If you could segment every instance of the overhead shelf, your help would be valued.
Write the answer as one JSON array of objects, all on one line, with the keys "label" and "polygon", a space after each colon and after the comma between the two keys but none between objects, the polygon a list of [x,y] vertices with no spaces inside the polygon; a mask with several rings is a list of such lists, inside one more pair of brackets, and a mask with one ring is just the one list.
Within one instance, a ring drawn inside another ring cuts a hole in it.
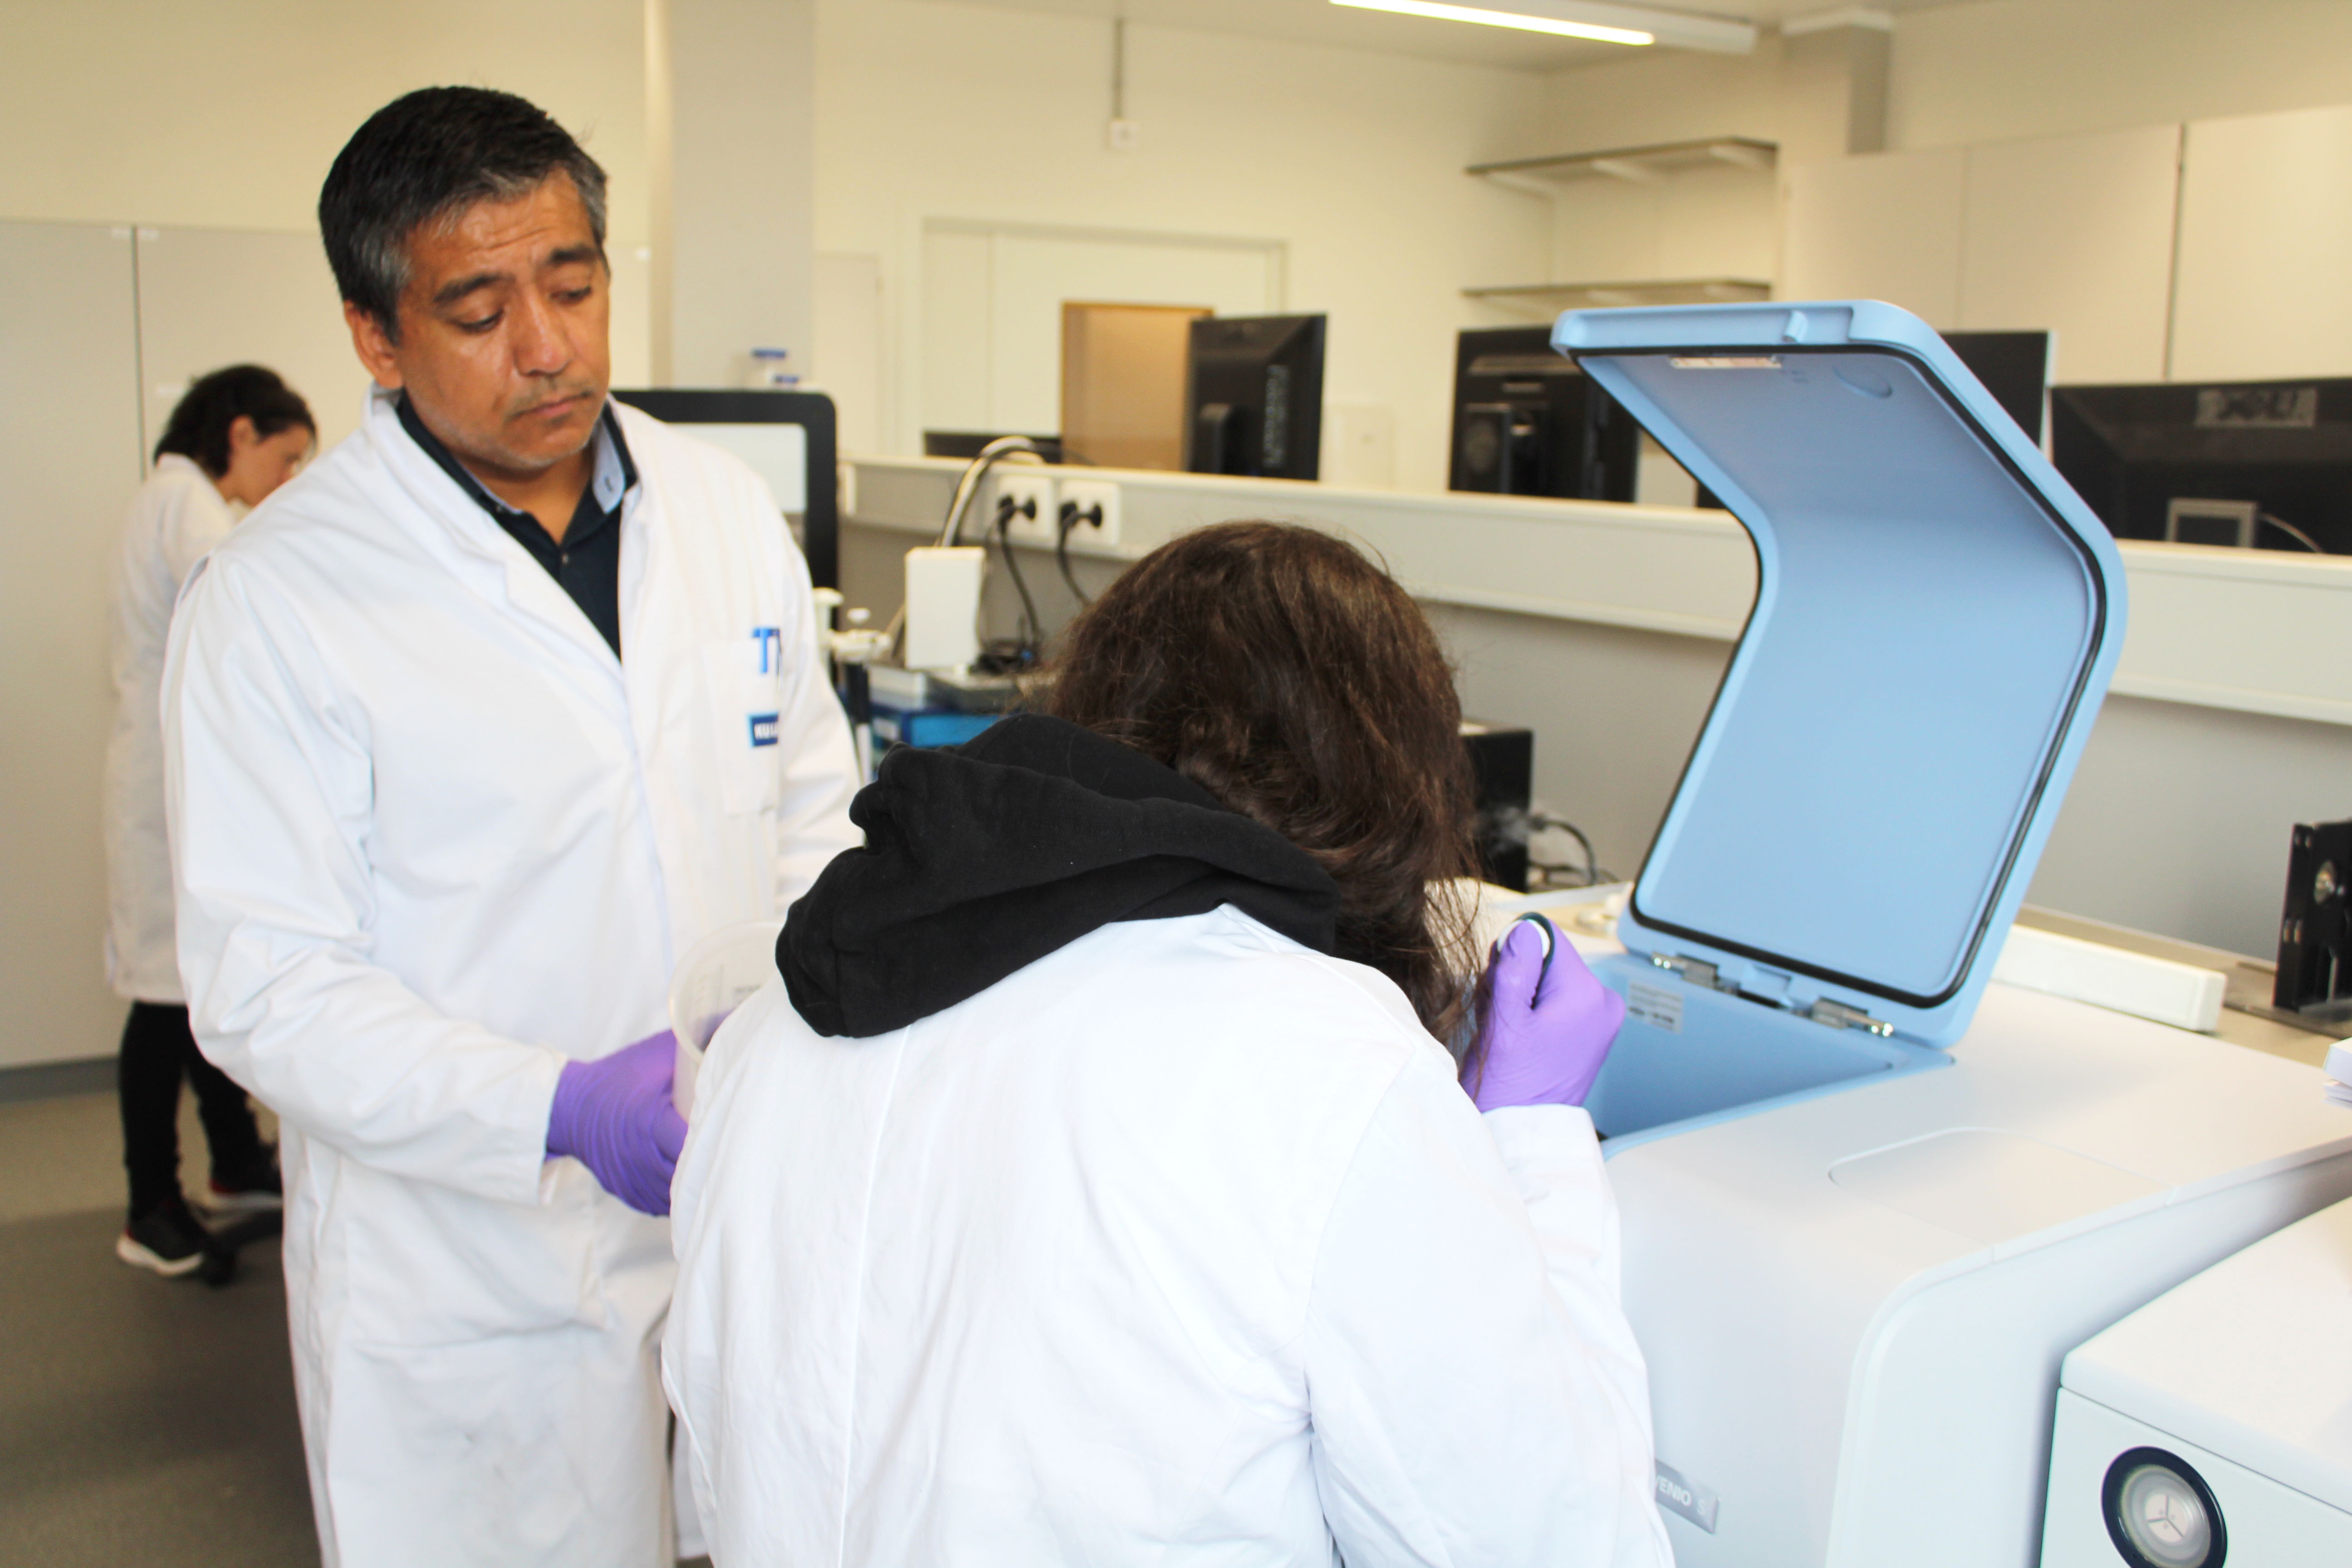
[{"label": "overhead shelf", "polygon": [[1572,183],[1597,177],[1647,183],[1695,169],[1733,167],[1768,173],[1777,165],[1777,142],[1747,137],[1726,136],[1683,142],[1488,163],[1469,166],[1465,173],[1516,189],[1549,195]]},{"label": "overhead shelf", "polygon": [[1772,286],[1767,281],[1740,279],[1690,279],[1565,283],[1465,288],[1463,296],[1538,319],[1547,319],[1571,309],[1755,301],[1771,298]]}]

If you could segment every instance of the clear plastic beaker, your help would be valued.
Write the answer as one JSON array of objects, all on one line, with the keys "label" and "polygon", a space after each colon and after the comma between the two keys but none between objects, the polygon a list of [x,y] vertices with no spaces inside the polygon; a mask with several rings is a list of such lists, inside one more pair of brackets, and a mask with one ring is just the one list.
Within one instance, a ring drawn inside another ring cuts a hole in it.
[{"label": "clear plastic beaker", "polygon": [[673,1100],[681,1115],[690,1118],[696,1081],[706,1047],[729,1016],[776,974],[774,950],[784,923],[780,920],[741,921],[713,931],[689,950],[675,970],[668,994],[668,1014],[677,1047]]}]

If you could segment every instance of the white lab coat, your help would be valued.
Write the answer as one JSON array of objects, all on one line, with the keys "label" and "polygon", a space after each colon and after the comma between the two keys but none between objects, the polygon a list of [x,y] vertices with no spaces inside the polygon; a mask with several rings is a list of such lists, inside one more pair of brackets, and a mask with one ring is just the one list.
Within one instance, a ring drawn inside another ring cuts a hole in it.
[{"label": "white lab coat", "polygon": [[582,1164],[543,1156],[550,1100],[566,1058],[594,1058],[661,1029],[673,959],[720,924],[778,914],[855,835],[845,812],[856,781],[846,726],[819,666],[808,577],[766,488],[742,463],[625,407],[618,410],[641,480],[623,515],[620,661],[562,589],[405,435],[381,392],[360,429],[260,508],[190,581],[173,625],[164,707],[184,974],[202,1048],[283,1119],[288,1187],[285,1256],[298,1387],[313,1494],[328,1568],[457,1563],[645,1568],[661,1559],[667,1418],[653,1357],[674,1274],[667,1221],[640,1216],[604,1193]]},{"label": "white lab coat", "polygon": [[1478,1114],[1394,984],[1370,969],[1314,954],[1227,906],[1202,916],[1108,925],[908,1029],[863,1041],[816,1037],[773,983],[724,1026],[705,1065],[674,1197],[680,1273],[663,1356],[718,1564],[1664,1564],[1670,1551],[1655,1511],[1645,1369],[1619,1303],[1615,1210],[1586,1114],[1557,1106]]},{"label": "white lab coat", "polygon": [[166,833],[160,697],[168,629],[178,591],[198,561],[227,535],[241,510],[227,502],[200,466],[184,455],[163,455],[135,499],[118,550],[110,592],[112,673],[117,710],[106,756],[103,795],[109,889],[105,960],[109,984],[126,1000],[174,1004],[184,1001],[175,950],[172,873]]}]

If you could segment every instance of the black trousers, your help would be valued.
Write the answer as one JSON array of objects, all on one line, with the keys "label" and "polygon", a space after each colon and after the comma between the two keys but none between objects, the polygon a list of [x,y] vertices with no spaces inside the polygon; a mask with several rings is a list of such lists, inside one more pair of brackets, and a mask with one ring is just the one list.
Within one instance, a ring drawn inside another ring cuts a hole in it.
[{"label": "black trousers", "polygon": [[143,1215],[179,1191],[178,1109],[183,1077],[193,1085],[208,1145],[212,1173],[227,1178],[251,1173],[265,1162],[263,1144],[245,1091],[202,1056],[194,1039],[184,1005],[134,1002],[122,1036],[119,1065],[119,1090],[131,1215]]}]

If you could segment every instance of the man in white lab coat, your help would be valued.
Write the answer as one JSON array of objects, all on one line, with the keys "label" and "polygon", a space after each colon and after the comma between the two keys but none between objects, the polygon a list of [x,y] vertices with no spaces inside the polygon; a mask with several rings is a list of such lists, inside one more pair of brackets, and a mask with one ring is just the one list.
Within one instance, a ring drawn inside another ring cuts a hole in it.
[{"label": "man in white lab coat", "polygon": [[684,1130],[670,1105],[665,988],[675,958],[719,925],[778,915],[854,834],[845,813],[856,780],[846,727],[823,674],[807,574],[765,486],[741,463],[609,401],[603,173],[559,125],[522,100],[478,89],[415,92],[375,114],[339,155],[320,197],[321,226],[358,353],[377,383],[362,426],[258,510],[193,577],[174,621],[164,700],[182,971],[204,1051],[283,1119],[289,1317],[313,1500],[327,1564],[651,1565],[667,1553],[667,1414],[654,1360],[672,1284],[667,1186]]}]

